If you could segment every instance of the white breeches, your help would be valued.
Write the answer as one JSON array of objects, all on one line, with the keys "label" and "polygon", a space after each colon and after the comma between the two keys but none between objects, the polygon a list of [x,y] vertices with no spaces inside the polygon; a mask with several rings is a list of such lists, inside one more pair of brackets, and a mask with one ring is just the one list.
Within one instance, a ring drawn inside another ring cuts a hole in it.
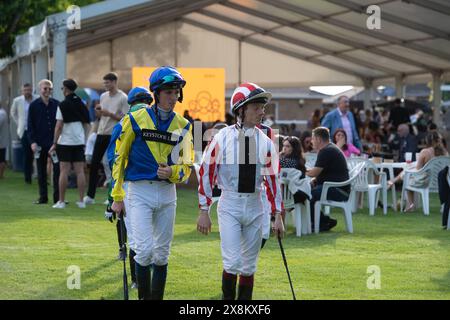
[{"label": "white breeches", "polygon": [[228,273],[233,274],[240,274],[246,276],[253,275],[256,271],[257,261],[262,239],[262,231],[263,209],[260,193],[247,194],[224,191],[223,190],[218,205],[218,217],[220,229],[221,247],[224,270]]},{"label": "white breeches", "polygon": [[159,265],[163,265],[167,264],[170,251],[171,242],[173,238],[174,224],[176,209],[176,188],[174,184],[170,184],[166,182],[142,180],[144,181],[129,181],[126,196],[128,222],[134,242],[134,251],[136,252],[135,261],[142,266],[147,266],[151,264]]}]

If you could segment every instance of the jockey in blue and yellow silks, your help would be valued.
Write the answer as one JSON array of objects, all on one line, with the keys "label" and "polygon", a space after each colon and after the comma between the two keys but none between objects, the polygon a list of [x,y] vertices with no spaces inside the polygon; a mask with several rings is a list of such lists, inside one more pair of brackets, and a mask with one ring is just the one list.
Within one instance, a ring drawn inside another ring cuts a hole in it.
[{"label": "jockey in blue and yellow silks", "polygon": [[[191,123],[173,110],[177,101],[182,102],[182,89],[187,83],[174,67],[160,67],[154,71],[150,77],[150,91],[154,93],[155,104],[149,108],[143,108],[128,114],[121,120],[122,130],[117,140],[112,173],[114,184],[112,195],[114,202],[111,208],[116,212],[121,212],[124,208],[123,200],[126,196],[128,210],[127,213],[135,243],[136,277],[139,299],[162,299],[166,280],[168,259],[173,233],[176,205],[176,192],[175,183],[183,182],[189,178],[194,159]],[[123,182],[127,180],[127,193],[123,188]],[[149,269],[152,264],[152,273]]]},{"label": "jockey in blue and yellow silks", "polygon": [[[129,217],[125,215],[125,217],[119,215],[116,226],[119,245],[119,260],[125,260],[127,256],[125,243],[128,242],[129,248],[129,259],[131,279],[131,288],[137,288],[135,269],[135,263],[134,259],[135,253],[135,247],[134,238],[130,226]],[[133,112],[143,108],[149,108],[153,101],[153,97],[148,89],[141,87],[134,87],[128,94],[127,101],[130,107],[129,112]],[[107,150],[108,163],[111,171],[114,163],[116,149],[118,146],[117,141],[122,131],[122,119],[113,127],[111,138]],[[112,177],[108,192],[108,203],[105,212],[105,218],[109,220],[111,223],[117,218],[111,207],[113,203],[112,193],[112,189],[114,185],[114,180]],[[124,200],[125,212],[127,211],[127,204]],[[122,186],[126,191],[126,183]]]}]

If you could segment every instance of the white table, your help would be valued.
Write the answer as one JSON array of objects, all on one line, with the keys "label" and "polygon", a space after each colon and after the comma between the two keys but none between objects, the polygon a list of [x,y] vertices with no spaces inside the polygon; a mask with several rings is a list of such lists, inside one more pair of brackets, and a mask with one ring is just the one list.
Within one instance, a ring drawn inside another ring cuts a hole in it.
[{"label": "white table", "polygon": [[[389,174],[388,180],[393,180],[395,177],[394,172],[394,168],[403,169],[410,167],[415,167],[415,162],[409,164],[405,162],[383,162],[379,163],[374,163],[379,170],[382,171],[383,169],[387,169]],[[392,196],[392,207],[396,212],[396,206],[397,208],[396,201],[397,201],[396,194],[395,186],[391,186]]]}]

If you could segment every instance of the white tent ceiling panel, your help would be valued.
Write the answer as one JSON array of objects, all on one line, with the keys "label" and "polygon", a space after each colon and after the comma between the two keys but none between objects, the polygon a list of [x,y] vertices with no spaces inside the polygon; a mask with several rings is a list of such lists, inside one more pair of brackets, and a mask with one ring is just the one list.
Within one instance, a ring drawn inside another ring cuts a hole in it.
[{"label": "white tent ceiling panel", "polygon": [[[252,45],[243,43],[242,66],[242,81],[250,81],[276,87],[290,86],[321,85],[361,85],[361,80],[354,76],[349,75],[324,67],[284,55]],[[254,59],[256,55],[259,59]],[[262,64],[261,62],[271,62]]]},{"label": "white tent ceiling panel", "polygon": [[[427,83],[431,83],[433,77],[429,74],[420,74],[422,75],[408,76],[403,79],[403,84],[408,84]],[[395,79],[391,78],[381,78],[383,79],[378,79],[374,80],[373,85],[375,88],[379,86],[390,86],[395,88]]]},{"label": "white tent ceiling panel", "polygon": [[288,27],[284,27],[277,30],[279,32],[287,36],[297,38],[301,40],[324,48],[328,50],[337,51],[350,49],[351,47],[342,44],[338,42],[325,39],[312,34],[297,30]]},{"label": "white tent ceiling panel", "polygon": [[278,24],[248,14],[225,6],[216,4],[217,5],[212,5],[205,8],[208,11],[212,12],[231,18],[251,24],[257,27],[267,29],[271,29],[279,25]]},{"label": "white tent ceiling panel", "polygon": [[436,68],[450,68],[450,61],[443,60],[427,54],[422,53],[406,48],[396,45],[392,45],[390,46],[383,47],[383,50],[389,52],[398,54],[410,59],[434,66]]},{"label": "white tent ceiling panel", "polygon": [[325,32],[333,36],[333,35],[338,36],[357,42],[362,45],[377,45],[386,43],[387,42],[359,33],[350,31],[346,29],[333,25],[328,24],[324,22],[318,21],[311,22],[305,23],[305,25],[313,27],[318,30]]},{"label": "white tent ceiling panel", "polygon": [[369,62],[379,66],[383,68],[389,68],[399,72],[413,72],[421,70],[416,67],[411,66],[405,63],[403,63],[387,58],[365,51],[360,50],[349,52],[344,55],[348,57],[353,57],[357,59]]},{"label": "white tent ceiling panel", "polygon": [[385,73],[372,69],[368,67],[360,66],[342,59],[338,57],[328,56],[317,57],[318,60],[330,63],[339,66],[344,67],[355,72],[368,77],[374,77],[381,76],[385,75]]},{"label": "white tent ceiling panel", "polygon": [[[406,1],[397,1],[380,6],[382,10],[381,18],[383,11],[411,21],[423,25],[425,25],[442,30],[443,31],[450,32],[449,16],[445,14],[432,10],[427,9],[421,6],[410,4]],[[445,6],[448,7],[450,6],[450,1],[445,1]],[[423,0],[423,2],[427,2],[431,0]]]},{"label": "white tent ceiling panel", "polygon": [[283,41],[277,40],[276,38],[262,35],[255,35],[250,38],[262,41],[270,45],[271,45],[285,49],[294,51],[300,54],[306,56],[310,56],[317,55],[320,53],[319,52],[304,48],[300,46]]},{"label": "white tent ceiling panel", "polygon": [[380,5],[387,2],[398,1],[396,0],[350,0],[350,1],[355,3],[358,5],[366,7],[370,5]]},{"label": "white tent ceiling panel", "polygon": [[190,14],[185,16],[185,17],[190,18],[194,20],[199,22],[208,24],[218,28],[242,35],[243,36],[247,36],[255,33],[250,30],[240,27],[236,25],[232,25],[228,23],[217,20],[198,13],[192,13]]},{"label": "white tent ceiling panel", "polygon": [[[418,31],[392,23],[383,18],[383,11],[381,11],[381,29],[379,30],[375,29],[370,31],[374,33],[384,34],[390,36],[398,38],[402,40],[412,40],[420,38],[425,38],[430,36],[426,33]],[[358,27],[367,31],[367,23],[368,15],[353,12],[349,12],[335,17],[336,19],[341,21],[346,22],[354,26]]]},{"label": "white tent ceiling panel", "polygon": [[449,40],[439,39],[431,39],[429,40],[425,40],[417,42],[418,44],[422,45],[444,52],[450,52],[450,42]]},{"label": "white tent ceiling panel", "polygon": [[343,11],[343,8],[339,6],[335,5],[324,0],[308,0],[304,1],[294,0],[283,0],[283,2],[289,3],[293,5],[297,5],[301,6],[301,7],[321,14],[322,15],[330,15],[338,13]]},{"label": "white tent ceiling panel", "polygon": [[232,0],[228,2],[237,4],[265,13],[269,13],[272,15],[285,20],[288,22],[297,22],[309,19],[305,16],[284,10],[278,8],[258,1],[252,0]]}]

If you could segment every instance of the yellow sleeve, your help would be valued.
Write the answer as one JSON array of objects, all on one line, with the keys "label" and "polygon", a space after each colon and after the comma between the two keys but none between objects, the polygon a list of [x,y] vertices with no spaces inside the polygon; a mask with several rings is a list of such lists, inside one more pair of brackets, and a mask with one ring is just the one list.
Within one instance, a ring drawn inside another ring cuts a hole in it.
[{"label": "yellow sleeve", "polygon": [[112,177],[115,182],[114,187],[111,194],[114,201],[123,201],[125,196],[125,192],[123,188],[124,177],[125,173],[125,168],[127,163],[131,145],[135,138],[135,134],[132,127],[129,115],[127,115],[123,118],[122,127],[122,131],[116,143],[115,158],[113,165],[112,172]]},{"label": "yellow sleeve", "polygon": [[172,174],[168,181],[175,183],[181,183],[186,181],[189,177],[191,173],[191,168],[193,167],[194,159],[194,152],[192,130],[192,125],[190,125],[188,130],[182,140],[178,159],[177,164],[169,166],[172,168]]}]

